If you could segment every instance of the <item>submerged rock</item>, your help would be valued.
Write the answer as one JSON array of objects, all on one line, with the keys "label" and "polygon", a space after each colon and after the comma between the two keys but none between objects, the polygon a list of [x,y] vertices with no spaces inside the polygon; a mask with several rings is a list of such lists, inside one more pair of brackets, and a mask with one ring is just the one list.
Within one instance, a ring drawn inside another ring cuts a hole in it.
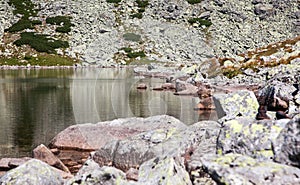
[{"label": "submerged rock", "polygon": [[206,155],[200,159],[205,169],[218,184],[227,184],[231,185],[242,184],[278,184],[282,185],[289,184],[300,184],[300,169],[293,167],[269,161],[261,161],[244,155],[238,154],[227,154],[222,156],[218,155]]}]

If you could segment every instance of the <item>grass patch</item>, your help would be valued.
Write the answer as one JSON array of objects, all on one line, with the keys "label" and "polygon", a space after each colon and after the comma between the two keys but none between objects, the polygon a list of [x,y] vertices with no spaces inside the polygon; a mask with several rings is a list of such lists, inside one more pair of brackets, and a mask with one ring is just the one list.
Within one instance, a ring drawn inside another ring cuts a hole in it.
[{"label": "grass patch", "polygon": [[129,47],[124,47],[120,49],[123,50],[127,53],[129,53],[133,51],[133,49]]},{"label": "grass patch", "polygon": [[188,0],[186,1],[190,4],[197,4],[201,2],[203,0]]},{"label": "grass patch", "polygon": [[27,19],[31,16],[37,16],[37,10],[34,9],[34,4],[30,1],[32,0],[10,0],[8,3],[9,5],[14,7],[13,14],[15,15],[19,14],[23,15],[23,18]]},{"label": "grass patch", "polygon": [[106,0],[107,3],[120,3],[122,1],[120,0]]},{"label": "grass patch", "polygon": [[73,24],[71,22],[70,17],[64,16],[57,16],[55,17],[50,17],[46,18],[46,23],[53,25],[59,25],[62,27],[57,27],[56,30],[57,32],[66,33],[70,32],[71,30],[71,26],[73,26]]},{"label": "grass patch", "polygon": [[131,52],[127,53],[127,57],[131,58],[135,58],[140,57],[142,58],[147,56],[145,55],[144,51],[139,51],[137,52]]},{"label": "grass patch", "polygon": [[0,58],[0,65],[20,66],[25,66],[29,64],[32,66],[72,66],[76,63],[78,63],[78,61],[74,61],[72,58],[49,54],[43,54],[36,57],[33,57],[29,55],[27,55],[22,59],[18,59],[17,57],[9,58]]},{"label": "grass patch", "polygon": [[37,34],[32,32],[25,32],[21,33],[21,38],[13,43],[18,46],[19,46],[27,44],[31,46],[34,49],[39,52],[54,53],[56,53],[55,49],[60,48],[65,48],[69,47],[69,46],[68,42],[59,40],[56,40],[52,38],[48,38],[48,36],[46,35]]},{"label": "grass patch", "polygon": [[208,20],[207,20],[199,18],[191,18],[187,21],[191,24],[197,23],[200,24],[202,26],[203,25],[207,27],[211,26],[213,24]]},{"label": "grass patch", "polygon": [[36,25],[42,24],[42,22],[37,20],[31,21],[25,18],[21,18],[18,22],[14,24],[9,28],[4,30],[6,32],[14,33],[20,31],[27,29],[33,29],[35,24]]},{"label": "grass patch", "polygon": [[143,15],[143,12],[145,12],[145,8],[149,5],[149,1],[147,0],[136,0],[135,2],[137,3],[138,9],[138,13],[132,14],[131,17],[134,18],[142,19]]}]

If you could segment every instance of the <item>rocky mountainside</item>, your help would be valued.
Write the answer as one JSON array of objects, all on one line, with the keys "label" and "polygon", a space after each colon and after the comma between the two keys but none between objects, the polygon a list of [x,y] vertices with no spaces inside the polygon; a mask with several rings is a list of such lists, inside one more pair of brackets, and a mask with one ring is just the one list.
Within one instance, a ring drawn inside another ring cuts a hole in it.
[{"label": "rocky mountainside", "polygon": [[[113,3],[109,0],[98,0],[92,1],[82,0],[78,1],[52,0],[32,0],[39,10],[38,14],[39,20],[44,21],[46,17],[62,15],[71,17],[72,28],[67,37],[70,47],[64,51],[66,55],[81,59],[85,64],[112,65],[118,63],[125,64],[136,60],[170,62],[183,63],[200,63],[211,57],[228,57],[242,60],[239,55],[249,50],[268,45],[272,43],[294,38],[300,34],[300,5],[299,0],[247,0],[243,1],[205,0],[192,4],[199,1],[175,0],[165,0],[161,1],[153,0],[146,1],[134,0],[129,0]],[[12,8],[7,4],[9,0],[0,0],[0,37],[2,37],[4,29],[15,23],[19,17],[12,14]],[[40,30],[43,34],[53,34],[52,28]]]}]

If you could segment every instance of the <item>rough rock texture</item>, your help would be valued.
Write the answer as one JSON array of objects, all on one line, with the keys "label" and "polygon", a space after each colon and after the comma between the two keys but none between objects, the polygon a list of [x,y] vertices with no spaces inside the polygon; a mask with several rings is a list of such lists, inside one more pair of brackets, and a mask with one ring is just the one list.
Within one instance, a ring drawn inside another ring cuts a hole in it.
[{"label": "rough rock texture", "polygon": [[274,154],[272,149],[272,142],[276,140],[282,130],[289,121],[288,119],[279,120],[277,121],[265,120],[259,121],[255,121],[252,119],[239,118],[241,119],[231,120],[224,123],[222,128],[218,137],[217,146],[218,153],[222,154],[231,153],[235,153],[248,155],[255,158],[262,159],[266,160],[274,158]]},{"label": "rough rock texture", "polygon": [[202,139],[206,137],[206,132],[199,125],[193,125],[184,129],[174,128],[159,129],[153,130],[136,135],[124,140],[118,141],[114,141],[107,144],[99,150],[94,154],[93,159],[102,166],[107,165],[112,165],[121,170],[126,171],[130,168],[137,168],[144,162],[155,157],[164,156],[178,156],[187,155],[193,148],[201,143]]},{"label": "rough rock texture", "polygon": [[223,1],[215,0],[210,2],[208,9],[211,11],[210,18],[213,24],[210,28],[213,40],[215,52],[217,56],[232,57],[240,53],[244,52],[248,49],[252,49],[290,38],[292,38],[300,33],[300,27],[295,24],[299,19],[295,16],[299,10],[299,0],[290,0],[282,1],[278,0],[256,1],[250,0],[238,1]]},{"label": "rough rock texture", "polygon": [[78,170],[87,158],[90,152],[99,149],[107,143],[114,140],[123,139],[138,134],[142,132],[159,128],[184,128],[187,126],[177,119],[173,117],[165,115],[155,116],[147,118],[135,118],[117,119],[112,121],[102,122],[95,124],[84,124],[74,125],[67,128],[58,134],[51,142],[49,146],[53,149],[58,149],[57,157],[67,166],[72,173],[77,172]]},{"label": "rough rock texture", "polygon": [[283,129],[277,139],[273,141],[273,144],[275,156],[275,161],[285,164],[300,167],[300,144],[299,146],[300,140],[300,118],[295,118],[295,119],[286,124],[285,128]]},{"label": "rough rock texture", "polygon": [[240,184],[278,184],[282,185],[287,184],[300,184],[300,169],[293,167],[289,166],[268,161],[260,161],[250,157],[239,154],[227,154],[222,156],[216,155],[205,155],[201,160],[203,164],[205,169],[218,184],[227,184],[231,185]]},{"label": "rough rock texture", "polygon": [[139,178],[138,183],[145,185],[150,185],[159,184],[163,185],[174,184],[174,183],[184,185],[192,185],[192,183],[183,163],[183,160],[177,159],[177,160],[171,157],[158,157],[144,163],[140,166],[139,173]]},{"label": "rough rock texture", "polygon": [[7,172],[4,176],[1,177],[0,182],[2,184],[10,184],[23,185],[28,184],[37,185],[41,184],[48,185],[54,185],[63,184],[63,180],[59,172],[54,168],[43,162],[36,159],[33,159],[28,161],[20,166]]},{"label": "rough rock texture", "polygon": [[69,185],[80,185],[78,184],[91,185],[99,184],[103,185],[120,184],[121,184],[123,180],[123,184],[125,184],[126,177],[124,172],[122,172],[122,171],[112,167],[108,167],[104,166],[104,167],[93,168],[91,171],[87,171],[83,173],[81,173],[77,175],[73,178],[69,180],[64,184]]},{"label": "rough rock texture", "polygon": [[49,150],[45,145],[42,144],[38,146],[33,150],[33,156],[34,158],[42,161],[52,166],[62,170],[68,173],[70,173],[69,169]]},{"label": "rough rock texture", "polygon": [[[15,19],[13,15],[12,9],[13,8],[8,5],[8,1],[6,0],[0,0],[0,43],[2,43],[3,36],[4,30],[5,29],[11,26]],[[0,49],[0,51],[0,56],[2,53]]]},{"label": "rough rock texture", "polygon": [[255,118],[259,105],[253,91],[242,90],[240,91],[235,92],[228,94],[214,94],[213,97],[216,108],[216,110],[221,121],[233,119],[239,116],[241,116],[251,118]]}]

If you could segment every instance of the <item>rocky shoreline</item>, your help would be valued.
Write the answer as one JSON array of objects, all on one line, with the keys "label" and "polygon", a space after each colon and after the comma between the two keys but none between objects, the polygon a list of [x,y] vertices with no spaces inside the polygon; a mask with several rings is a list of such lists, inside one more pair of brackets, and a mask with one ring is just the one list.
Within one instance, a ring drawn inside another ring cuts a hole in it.
[{"label": "rocky shoreline", "polygon": [[[151,0],[142,7],[140,1],[130,0],[114,4],[105,0],[89,1],[55,1],[33,0],[39,11],[38,16],[43,22],[45,17],[57,15],[70,16],[73,24],[72,30],[63,38],[69,41],[70,47],[58,53],[82,60],[82,64],[71,66],[58,66],[62,68],[91,67],[123,67],[130,63],[135,73],[140,76],[165,78],[166,83],[152,90],[173,90],[175,95],[185,95],[198,96],[200,101],[195,110],[216,110],[219,121],[202,121],[189,126],[170,116],[164,115],[145,118],[129,118],[91,124],[72,125],[61,132],[48,144],[44,143],[35,148],[32,156],[24,158],[0,158],[1,184],[165,184],[229,184],[300,184],[299,158],[300,90],[300,38],[299,34],[300,6],[297,0],[277,1],[279,0],[213,1],[204,0],[197,4],[191,4],[184,0],[161,1]],[[7,0],[0,0],[0,56],[10,57],[14,51],[20,51],[12,43],[4,45],[4,29],[15,23],[20,18],[13,14]],[[59,67],[22,66],[4,66],[0,69],[17,69],[22,68],[33,69]],[[55,26],[47,26],[40,33],[60,37],[54,32]],[[133,65],[145,62],[145,65]]]}]

